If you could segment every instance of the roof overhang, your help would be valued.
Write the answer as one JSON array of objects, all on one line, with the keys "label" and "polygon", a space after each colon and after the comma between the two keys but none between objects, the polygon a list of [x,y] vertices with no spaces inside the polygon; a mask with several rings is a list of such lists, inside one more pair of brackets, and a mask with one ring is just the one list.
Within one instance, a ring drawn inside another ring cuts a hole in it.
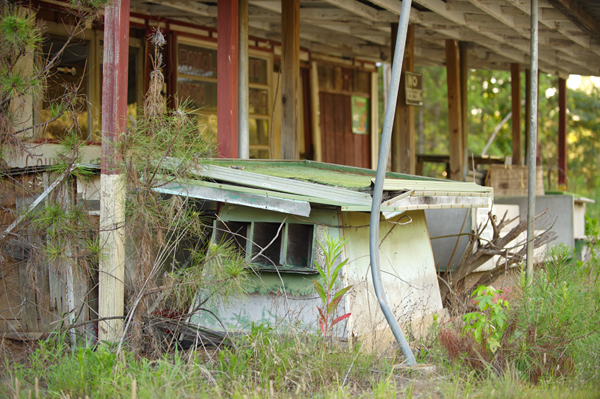
[{"label": "roof overhang", "polygon": [[[530,39],[530,1],[516,0],[413,0],[410,18],[415,27],[415,65],[441,66],[445,64],[445,39],[455,39],[467,44],[470,68],[508,70],[511,63],[529,65]],[[390,61],[391,23],[398,23],[401,1],[390,0],[300,0],[300,42],[302,47],[314,53],[379,61]],[[595,0],[539,0],[539,64],[542,71],[565,76],[569,74],[600,75],[600,10]],[[217,0],[190,1],[172,0],[132,0],[131,11],[216,28]],[[249,0],[249,32],[252,36],[279,42],[281,38],[281,0]]]},{"label": "roof overhang", "polygon": [[[311,178],[311,167],[306,164],[305,171],[295,178],[281,177],[239,169],[241,164],[251,165],[257,162],[236,160],[236,165],[229,167],[214,165],[206,165],[191,172],[198,180],[189,180],[184,183],[173,182],[154,188],[156,192],[239,205],[302,216],[310,216],[311,204],[336,207],[345,212],[371,212],[372,197],[369,192],[304,180]],[[388,199],[382,203],[381,212],[387,220],[410,210],[472,208],[490,207],[493,196],[493,189],[472,183],[455,182],[443,180],[388,178],[384,181],[384,192]],[[359,168],[348,168],[347,175],[364,171]],[[170,164],[176,168],[177,161],[170,159]],[[286,162],[280,162],[282,168],[286,167]],[[332,170],[328,173],[339,173]]]}]

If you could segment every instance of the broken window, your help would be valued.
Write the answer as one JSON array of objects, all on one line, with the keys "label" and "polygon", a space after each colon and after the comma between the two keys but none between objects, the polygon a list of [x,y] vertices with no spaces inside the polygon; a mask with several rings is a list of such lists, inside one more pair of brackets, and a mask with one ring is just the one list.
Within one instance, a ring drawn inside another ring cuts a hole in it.
[{"label": "broken window", "polygon": [[317,273],[314,264],[315,226],[311,224],[254,221],[248,222],[215,220],[212,243],[221,243],[230,242],[245,258],[247,263],[257,270],[268,271],[276,271],[298,273]]}]

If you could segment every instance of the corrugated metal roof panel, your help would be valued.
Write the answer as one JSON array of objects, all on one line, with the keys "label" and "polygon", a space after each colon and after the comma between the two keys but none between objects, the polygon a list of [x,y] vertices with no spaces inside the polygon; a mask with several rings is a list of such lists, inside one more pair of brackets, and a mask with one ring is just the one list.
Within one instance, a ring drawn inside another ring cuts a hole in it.
[{"label": "corrugated metal roof panel", "polygon": [[285,213],[295,215],[309,217],[311,209],[310,204],[306,201],[301,201],[294,199],[286,199],[254,194],[244,193],[231,190],[197,186],[188,184],[170,183],[163,186],[152,189],[158,193],[177,195],[188,197],[222,202],[231,204],[235,204]]},{"label": "corrugated metal roof panel", "polygon": [[[230,202],[267,209],[267,205],[276,211],[293,213],[286,210],[296,202],[313,203],[340,207],[342,211],[362,211],[367,212],[371,211],[372,195],[363,191],[357,191],[356,187],[371,183],[371,176],[358,168],[341,169],[334,164],[331,170],[320,164],[318,182],[308,181],[316,166],[295,162],[281,162],[283,172],[277,168],[278,161],[270,161],[267,168],[264,161],[240,160],[228,160],[219,164],[231,166],[206,165],[192,173],[201,178],[213,181],[202,180],[187,182],[186,190],[212,196],[205,198]],[[493,189],[472,183],[414,178],[406,179],[401,175],[390,177],[389,174],[384,183],[384,191],[400,193],[382,204],[382,211],[385,217],[389,218],[408,210],[425,209],[476,208],[487,206],[493,195]],[[322,183],[321,181],[343,181],[344,187],[338,187]],[[269,202],[270,198],[284,201],[270,201],[273,204],[256,205],[262,201]],[[177,188],[182,195],[186,194],[183,188]],[[345,178],[338,176],[348,174]],[[346,188],[351,185],[354,189]],[[259,173],[250,170],[259,170]],[[274,176],[269,173],[278,174]]]},{"label": "corrugated metal roof panel", "polygon": [[273,176],[241,170],[212,165],[206,165],[202,170],[193,172],[199,176],[246,186],[255,187],[287,193],[313,197],[327,199],[332,201],[348,203],[357,205],[370,204],[372,200],[371,196],[367,193],[341,188],[287,178]]},{"label": "corrugated metal roof panel", "polygon": [[[471,182],[443,181],[411,181],[396,179],[392,179],[386,178],[384,182],[384,191],[413,191],[422,193],[417,195],[431,195],[431,193],[437,193],[434,195],[460,195],[460,193],[468,193],[473,196],[483,196],[490,197],[493,193],[493,188],[489,187],[481,186]],[[371,180],[374,184],[375,179]]]}]

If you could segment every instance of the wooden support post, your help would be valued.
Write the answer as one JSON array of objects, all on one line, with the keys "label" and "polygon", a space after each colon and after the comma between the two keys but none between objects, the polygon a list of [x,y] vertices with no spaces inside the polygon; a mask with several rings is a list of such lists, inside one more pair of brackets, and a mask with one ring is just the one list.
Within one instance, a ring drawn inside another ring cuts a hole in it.
[{"label": "wooden support post", "polygon": [[[128,56],[130,0],[115,0],[106,7],[104,17],[104,35],[102,116],[101,179],[100,240],[103,248],[99,263],[99,317],[113,317],[124,316],[124,246],[123,227],[125,219],[125,177],[120,172],[120,162],[116,148],[121,133],[126,129],[127,117]],[[99,341],[116,341],[120,339],[123,325],[122,320],[110,320],[99,323]]]},{"label": "wooden support post", "polygon": [[238,0],[220,0],[217,4],[218,51],[217,58],[217,84],[218,90],[217,97],[218,145],[217,153],[218,157],[238,158],[238,83],[239,53],[238,49],[239,43]]},{"label": "wooden support post", "polygon": [[300,0],[282,0],[282,40],[281,44],[282,48],[282,54],[281,58],[282,66],[282,87],[281,102],[282,106],[281,131],[282,159],[298,159],[299,155],[298,144],[300,113],[299,93],[300,89]]},{"label": "wooden support post", "polygon": [[521,87],[520,64],[516,63],[511,63],[511,92],[512,114],[512,165],[523,165],[522,135],[521,126]]},{"label": "wooden support post", "polygon": [[249,70],[248,21],[248,0],[238,0],[239,14],[239,29],[238,34],[239,38],[238,59],[238,118],[238,157],[241,159],[249,159]]},{"label": "wooden support post", "polygon": [[312,133],[313,137],[312,139],[314,150],[314,161],[322,162],[323,157],[322,150],[321,132],[320,125],[320,112],[319,93],[318,70],[318,66],[316,62],[312,60],[310,68],[310,94],[311,102],[312,124]]},{"label": "wooden support post", "polygon": [[[414,72],[414,24],[408,26],[401,79],[392,134],[392,171],[414,175],[416,172],[416,152],[415,141],[414,110],[412,106],[406,104],[405,87],[405,71]],[[398,25],[397,23],[392,23],[392,60],[396,42]]]},{"label": "wooden support post", "polygon": [[379,122],[378,99],[378,72],[371,72],[371,79],[370,118],[371,118],[370,123],[371,138],[370,142],[371,146],[371,169],[376,170],[377,168],[379,149]]},{"label": "wooden support post", "polygon": [[530,129],[529,122],[531,117],[530,108],[530,104],[531,102],[530,97],[531,87],[530,76],[531,72],[528,67],[525,71],[525,130],[524,134],[525,138],[525,155],[524,162],[527,166],[528,155],[529,151],[529,133]]},{"label": "wooden support post", "polygon": [[460,76],[459,63],[459,54],[457,40],[448,39],[445,44],[446,54],[448,111],[449,125],[450,174],[449,179],[462,181],[464,170],[463,143],[461,112]]},{"label": "wooden support post", "polygon": [[567,106],[567,93],[566,80],[559,77],[558,82],[559,119],[558,134],[558,186],[560,190],[567,190],[567,142],[566,138],[567,134],[567,120],[566,116]]},{"label": "wooden support post", "polygon": [[464,171],[465,175],[469,169],[468,136],[468,114],[469,110],[468,105],[468,80],[469,76],[468,61],[468,43],[460,41],[459,46],[460,81],[461,103],[461,115],[462,137],[463,159]]}]

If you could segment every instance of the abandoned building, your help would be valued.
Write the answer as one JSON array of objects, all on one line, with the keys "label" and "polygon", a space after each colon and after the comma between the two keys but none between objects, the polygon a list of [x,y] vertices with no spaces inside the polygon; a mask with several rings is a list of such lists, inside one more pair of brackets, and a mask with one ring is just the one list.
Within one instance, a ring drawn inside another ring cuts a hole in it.
[{"label": "abandoned building", "polygon": [[[79,81],[88,105],[80,117],[85,145],[82,162],[102,175],[91,184],[76,186],[78,197],[90,203],[91,213],[100,219],[116,209],[109,205],[119,197],[118,189],[103,189],[117,184],[110,147],[142,105],[150,77],[152,50],[147,38],[154,28],[162,29],[167,41],[163,62],[164,94],[173,108],[186,100],[196,111],[199,133],[215,137],[219,159],[195,187],[165,187],[165,194],[191,196],[218,207],[220,219],[213,222],[243,230],[246,240],[243,246],[249,257],[256,252],[250,243],[262,228],[262,239],[273,239],[271,230],[285,221],[285,232],[270,256],[296,296],[306,296],[318,251],[316,244],[324,232],[323,223],[331,235],[347,237],[346,257],[352,260],[345,271],[345,283],[359,286],[344,306],[355,315],[349,322],[348,333],[367,336],[386,327],[375,308],[365,273],[369,266],[364,230],[351,227],[368,224],[371,197],[368,192],[377,162],[379,146],[378,98],[388,95],[377,86],[378,78],[392,58],[401,4],[398,0],[224,0],[183,2],[176,0],[116,0],[107,7],[103,22],[85,29],[63,56],[55,79],[49,81],[49,97],[60,96],[62,82]],[[401,85],[393,131],[388,193],[399,192],[398,203],[386,203],[382,209],[384,220],[412,219],[408,225],[381,224],[382,237],[393,231],[382,251],[389,255],[386,266],[395,276],[386,281],[400,319],[409,306],[426,304],[414,315],[420,318],[441,308],[436,270],[437,256],[432,230],[463,222],[464,212],[450,218],[437,212],[452,208],[490,208],[497,190],[464,182],[469,171],[466,81],[469,68],[512,71],[513,151],[505,159],[474,157],[475,165],[496,164],[496,175],[502,178],[517,172],[521,187],[526,155],[520,117],[529,118],[530,112],[521,112],[521,74],[529,74],[531,3],[521,0],[415,0],[411,9]],[[566,190],[567,151],[566,80],[569,74],[600,75],[600,7],[592,0],[539,0],[539,70],[559,76],[559,184]],[[46,282],[42,292],[34,292],[22,267],[3,270],[0,276],[0,332],[13,336],[35,338],[52,330],[67,311],[66,277],[53,274],[51,264],[37,267],[37,278]],[[421,76],[413,73],[415,66],[446,66],[450,131],[438,133],[450,143],[448,155],[416,154],[414,109],[422,104]],[[36,133],[34,152],[12,160],[10,174],[28,188],[43,180],[45,168],[55,162],[63,121],[57,119]],[[99,278],[99,293],[86,284],[76,293],[81,303],[93,304],[79,316],[84,320],[123,312],[123,290],[117,278]],[[27,3],[48,28],[43,52],[50,55],[66,41],[69,3],[58,0],[37,0]],[[279,296],[257,296],[264,288],[258,286],[239,307],[220,310],[232,328],[278,316]],[[3,189],[4,208],[22,211],[44,190]],[[417,177],[425,161],[446,163],[449,181]],[[112,230],[106,238],[108,269],[113,270],[125,262],[119,256],[117,232]],[[37,124],[51,119],[47,111],[33,112],[30,103],[25,120]],[[263,263],[265,277],[273,287],[281,283]],[[29,254],[13,252],[13,265],[23,265]],[[299,318],[315,323],[314,306]],[[3,215],[3,228],[16,219],[10,212]],[[510,189],[515,178],[493,188]],[[414,283],[421,296],[406,287]],[[235,323],[242,311],[247,319]],[[230,165],[242,165],[245,170],[231,169]],[[260,185],[270,178],[275,186]],[[310,239],[303,241],[293,237],[299,234]],[[216,228],[213,241],[221,238]]]}]

